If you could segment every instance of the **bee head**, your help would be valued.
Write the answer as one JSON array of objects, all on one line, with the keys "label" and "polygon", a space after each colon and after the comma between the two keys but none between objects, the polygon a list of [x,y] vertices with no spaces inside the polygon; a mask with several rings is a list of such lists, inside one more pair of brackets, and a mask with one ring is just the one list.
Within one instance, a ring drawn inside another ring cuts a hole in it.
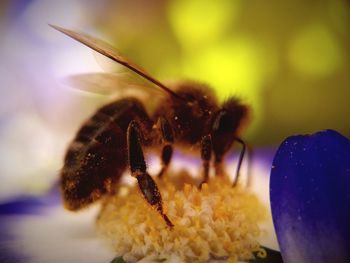
[{"label": "bee head", "polygon": [[213,115],[211,125],[211,134],[213,142],[213,148],[216,153],[226,152],[232,144],[234,139],[238,134],[243,122],[248,117],[249,109],[246,105],[242,104],[237,98],[231,98],[222,104],[222,108]]},{"label": "bee head", "polygon": [[224,103],[219,111],[213,116],[212,123],[212,132],[219,134],[227,134],[225,133],[235,134],[240,126],[241,122],[248,116],[249,111],[247,106],[243,104],[236,98],[231,98]]}]

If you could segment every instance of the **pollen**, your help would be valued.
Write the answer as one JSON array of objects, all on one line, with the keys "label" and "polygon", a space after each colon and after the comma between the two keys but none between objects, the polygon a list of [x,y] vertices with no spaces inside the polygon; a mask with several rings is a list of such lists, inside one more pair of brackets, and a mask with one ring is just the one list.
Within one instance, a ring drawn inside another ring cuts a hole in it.
[{"label": "pollen", "polygon": [[145,202],[137,186],[125,186],[127,189],[105,199],[100,213],[97,220],[97,229],[99,234],[109,242],[118,256],[122,256],[126,262],[136,262],[140,260],[150,259],[150,262],[175,258],[177,262],[206,262],[222,260],[229,262],[247,261],[256,257],[265,257],[266,253],[257,240],[264,233],[259,227],[259,222],[263,222],[266,216],[265,208],[254,194],[242,186],[232,187],[232,183],[227,178],[219,177],[212,178],[209,182],[202,185],[200,190],[196,183],[189,184],[187,175],[180,174],[174,177],[169,176],[156,181],[162,194],[164,211],[175,226],[173,228],[168,227],[159,213]]}]

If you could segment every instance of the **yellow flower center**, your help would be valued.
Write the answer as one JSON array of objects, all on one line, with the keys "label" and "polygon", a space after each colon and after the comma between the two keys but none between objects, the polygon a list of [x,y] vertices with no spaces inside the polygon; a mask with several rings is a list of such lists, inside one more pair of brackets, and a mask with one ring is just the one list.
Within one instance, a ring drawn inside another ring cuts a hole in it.
[{"label": "yellow flower center", "polygon": [[156,259],[166,259],[173,256],[185,262],[205,262],[211,259],[226,259],[230,262],[250,259],[254,257],[253,253],[256,252],[258,256],[264,256],[264,251],[256,239],[262,234],[258,224],[267,216],[264,208],[256,196],[245,188],[238,186],[234,188],[227,178],[217,177],[210,180],[208,184],[203,184],[201,190],[194,184],[184,183],[193,181],[187,174],[182,173],[174,177],[169,177],[156,181],[162,195],[164,211],[175,226],[171,228],[167,226],[159,213],[146,203],[137,186],[124,186],[119,190],[117,195],[109,197],[105,200],[97,222],[98,231],[103,237],[108,239],[115,250],[117,255],[121,255],[127,261],[134,261],[149,257]]}]

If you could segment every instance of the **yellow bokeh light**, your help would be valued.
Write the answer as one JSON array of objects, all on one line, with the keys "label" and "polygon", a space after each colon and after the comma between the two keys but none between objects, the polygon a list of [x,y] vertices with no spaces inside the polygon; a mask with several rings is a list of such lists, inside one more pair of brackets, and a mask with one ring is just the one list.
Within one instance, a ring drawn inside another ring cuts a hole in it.
[{"label": "yellow bokeh light", "polygon": [[331,74],[339,68],[342,62],[342,56],[341,51],[336,40],[327,27],[321,24],[315,23],[304,28],[295,36],[290,45],[288,57],[291,67],[300,73],[315,76],[327,76]]},{"label": "yellow bokeh light", "polygon": [[244,40],[240,40],[236,41],[231,41],[221,44],[211,46],[199,53],[188,56],[184,65],[185,75],[190,76],[213,85],[219,92],[220,99],[234,94],[236,95],[247,96],[251,95],[251,92],[257,88],[260,76],[260,70],[257,51],[252,44]]},{"label": "yellow bokeh light", "polygon": [[221,35],[231,26],[233,21],[237,14],[237,1],[232,1],[226,0],[222,1],[198,0],[192,0],[188,1],[184,0],[170,2],[169,9],[169,16],[170,22],[175,34],[184,48],[192,48],[198,46],[204,46],[209,44],[217,39]]}]

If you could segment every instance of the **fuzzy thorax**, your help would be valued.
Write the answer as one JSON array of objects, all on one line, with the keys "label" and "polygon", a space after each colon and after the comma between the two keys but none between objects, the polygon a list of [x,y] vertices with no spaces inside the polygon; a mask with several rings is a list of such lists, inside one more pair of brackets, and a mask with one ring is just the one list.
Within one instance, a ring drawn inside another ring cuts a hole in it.
[{"label": "fuzzy thorax", "polygon": [[232,187],[230,182],[226,179],[218,177],[211,179],[208,184],[203,184],[201,191],[193,184],[187,183],[191,180],[185,173],[173,178],[165,178],[157,181],[163,200],[164,211],[175,225],[173,228],[168,227],[161,216],[147,204],[136,186],[126,186],[119,189],[119,194],[106,199],[97,221],[97,226],[99,234],[108,240],[118,255],[122,256],[127,261],[135,262],[146,257],[160,260],[174,257],[184,262],[206,262],[212,259],[225,259],[229,262],[245,261],[254,257],[253,253],[260,255],[265,253],[256,239],[263,233],[257,224],[265,218],[265,209],[254,194],[242,187]]}]

